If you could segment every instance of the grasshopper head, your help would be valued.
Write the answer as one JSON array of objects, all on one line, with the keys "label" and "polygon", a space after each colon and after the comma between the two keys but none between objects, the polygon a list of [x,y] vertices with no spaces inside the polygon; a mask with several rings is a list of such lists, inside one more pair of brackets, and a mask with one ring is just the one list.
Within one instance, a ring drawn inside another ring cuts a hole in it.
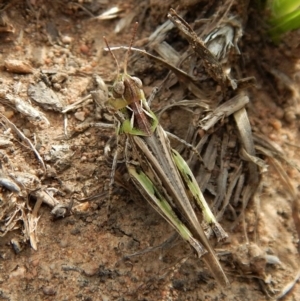
[{"label": "grasshopper head", "polygon": [[144,96],[142,88],[142,82],[139,78],[131,76],[126,73],[124,73],[119,75],[117,79],[113,85],[112,92],[114,99],[111,100],[111,104],[117,109],[122,109],[128,105],[136,101],[140,101]]}]

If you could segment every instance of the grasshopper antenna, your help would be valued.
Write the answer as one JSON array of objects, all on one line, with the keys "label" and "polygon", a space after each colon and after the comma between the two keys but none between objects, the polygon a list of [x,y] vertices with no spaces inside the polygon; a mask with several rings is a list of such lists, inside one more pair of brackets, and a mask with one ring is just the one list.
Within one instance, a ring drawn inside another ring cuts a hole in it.
[{"label": "grasshopper antenna", "polygon": [[103,38],[107,47],[109,51],[116,63],[117,67],[117,78],[119,78],[120,71],[120,67],[118,62],[113,52],[112,52],[110,47],[105,36],[103,36]]},{"label": "grasshopper antenna", "polygon": [[135,38],[138,26],[138,22],[136,22],[134,26],[132,38],[128,49],[126,53],[124,65],[124,74],[128,73],[127,72],[127,66],[130,52]]}]

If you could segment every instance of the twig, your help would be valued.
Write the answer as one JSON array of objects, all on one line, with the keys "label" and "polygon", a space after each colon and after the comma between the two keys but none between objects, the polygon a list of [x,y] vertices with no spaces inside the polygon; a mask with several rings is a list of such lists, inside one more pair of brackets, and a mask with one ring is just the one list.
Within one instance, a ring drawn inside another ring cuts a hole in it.
[{"label": "twig", "polygon": [[281,292],[277,297],[276,300],[279,300],[286,296],[292,289],[299,280],[300,278],[300,271],[298,271],[298,272],[293,280],[284,287]]},{"label": "twig", "polygon": [[16,132],[19,137],[27,143],[36,155],[41,164],[42,164],[44,171],[46,171],[46,167],[42,158],[30,140],[19,130],[17,126],[8,119],[2,114],[0,112],[0,117]]}]

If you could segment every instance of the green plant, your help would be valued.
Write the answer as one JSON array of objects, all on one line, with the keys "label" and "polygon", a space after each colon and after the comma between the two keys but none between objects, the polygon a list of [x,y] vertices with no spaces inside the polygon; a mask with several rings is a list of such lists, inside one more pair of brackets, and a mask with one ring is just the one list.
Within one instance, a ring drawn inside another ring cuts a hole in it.
[{"label": "green plant", "polygon": [[267,3],[267,7],[269,11],[270,15],[269,22],[271,26],[269,30],[270,34],[274,40],[278,40],[282,34],[292,30],[300,28],[300,0],[269,0]]}]

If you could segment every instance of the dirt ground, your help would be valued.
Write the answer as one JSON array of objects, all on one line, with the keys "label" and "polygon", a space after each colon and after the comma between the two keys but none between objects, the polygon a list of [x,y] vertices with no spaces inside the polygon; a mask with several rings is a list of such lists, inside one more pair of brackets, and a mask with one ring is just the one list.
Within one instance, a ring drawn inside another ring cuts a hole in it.
[{"label": "dirt ground", "polygon": [[[218,300],[296,300],[300,299],[298,240],[293,217],[297,214],[290,191],[294,189],[298,198],[299,173],[296,166],[300,166],[299,145],[299,91],[300,71],[299,52],[300,30],[291,33],[277,45],[273,44],[264,33],[262,19],[255,7],[249,6],[243,17],[248,19],[239,46],[241,54],[240,67],[244,75],[256,77],[256,87],[248,90],[250,101],[247,108],[253,132],[268,138],[291,164],[281,161],[283,169],[287,174],[292,188],[288,188],[283,175],[269,157],[263,157],[269,168],[263,172],[260,187],[246,208],[243,219],[233,229],[231,220],[224,218],[222,224],[230,236],[228,241],[214,246],[231,284],[229,288],[221,288],[211,276],[203,262],[195,257],[188,246],[178,238],[172,243],[137,256],[126,256],[165,243],[175,232],[141,197],[133,199],[123,188],[115,189],[110,201],[108,197],[111,167],[104,156],[104,146],[115,133],[114,129],[88,125],[92,122],[112,123],[112,117],[100,108],[90,99],[81,107],[62,114],[63,109],[87,95],[93,81],[93,74],[98,74],[107,83],[111,83],[116,77],[116,63],[105,50],[104,35],[111,46],[128,45],[132,35],[133,21],[139,22],[135,46],[140,47],[159,25],[166,21],[169,8],[192,9],[188,18],[214,1],[109,1],[45,1],[40,0],[1,1],[2,23],[0,27],[0,109],[1,117],[0,150],[1,165],[0,176],[0,287],[0,300]],[[166,74],[165,66],[152,73],[150,60],[129,64],[129,72],[138,74],[144,83],[146,96],[150,94],[153,87],[160,84]],[[53,206],[43,203],[40,207],[35,204],[44,198],[36,192],[44,189],[59,202],[58,213],[50,214]],[[168,129],[187,127],[185,120],[168,112],[162,116]],[[46,94],[42,103],[33,102],[35,90],[40,81]],[[17,98],[39,110],[38,115],[17,108]],[[113,7],[118,8],[113,18],[95,17]],[[125,49],[115,52],[119,61],[123,62]],[[5,180],[19,178],[19,189]],[[8,205],[16,209],[8,216],[2,216]],[[220,1],[216,1],[206,12],[206,17],[218,6]],[[41,161],[27,142],[26,136],[41,157]],[[172,33],[167,37],[171,42],[176,34]],[[13,123],[24,136],[19,133],[9,122]],[[154,100],[153,109],[160,107]],[[120,22],[123,18],[126,22],[124,27]],[[91,195],[96,197],[85,202]],[[115,32],[118,24],[120,32]]]}]

